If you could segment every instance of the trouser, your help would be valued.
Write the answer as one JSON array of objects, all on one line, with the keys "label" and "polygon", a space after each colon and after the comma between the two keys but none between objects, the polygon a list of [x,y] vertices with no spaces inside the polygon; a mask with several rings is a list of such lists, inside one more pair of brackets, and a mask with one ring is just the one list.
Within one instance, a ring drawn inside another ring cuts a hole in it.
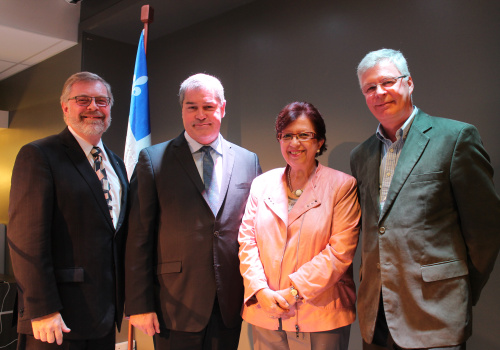
[{"label": "trouser", "polygon": [[350,331],[350,325],[327,331],[319,332],[299,332],[298,337],[296,332],[289,332],[281,330],[270,330],[252,325],[252,331],[254,350],[342,350],[348,350]]},{"label": "trouser", "polygon": [[159,334],[154,334],[155,350],[237,350],[238,346],[241,329],[241,323],[238,327],[232,328],[228,328],[224,325],[217,298],[216,298],[210,319],[207,326],[201,332],[185,332],[172,330],[161,328]]},{"label": "trouser", "polygon": [[42,342],[42,341],[35,339],[33,335],[25,334],[18,334],[18,343],[17,350],[115,350],[115,328],[113,327],[112,331],[106,336],[102,338],[94,339],[79,340],[65,339],[63,333],[63,340],[62,344]]}]

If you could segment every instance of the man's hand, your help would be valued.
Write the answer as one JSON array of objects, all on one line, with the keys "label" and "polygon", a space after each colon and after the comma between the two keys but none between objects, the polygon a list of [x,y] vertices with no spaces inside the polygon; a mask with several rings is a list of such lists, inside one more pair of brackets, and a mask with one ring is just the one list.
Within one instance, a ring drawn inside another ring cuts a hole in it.
[{"label": "man's hand", "polygon": [[258,302],[264,311],[270,314],[270,317],[279,317],[283,314],[289,311],[289,305],[285,298],[275,291],[268,288],[265,288],[258,291],[255,295]]},{"label": "man's hand", "polygon": [[40,340],[44,342],[53,343],[56,341],[58,345],[61,345],[63,341],[63,332],[67,333],[71,331],[65,324],[60,313],[56,312],[51,314],[37,318],[31,320],[34,338]]},{"label": "man's hand", "polygon": [[153,336],[156,333],[160,333],[159,324],[156,312],[150,312],[152,313],[139,314],[130,316],[130,323],[135,327],[139,329],[143,332],[149,336]]}]

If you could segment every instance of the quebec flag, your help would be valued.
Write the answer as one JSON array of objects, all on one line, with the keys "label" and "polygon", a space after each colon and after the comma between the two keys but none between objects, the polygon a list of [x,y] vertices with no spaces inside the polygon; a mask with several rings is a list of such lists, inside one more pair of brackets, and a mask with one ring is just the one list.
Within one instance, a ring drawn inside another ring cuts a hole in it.
[{"label": "quebec flag", "polygon": [[151,134],[149,112],[148,77],[147,70],[146,57],[144,43],[144,31],[142,31],[138,47],[134,72],[130,107],[128,128],[125,147],[124,160],[129,181],[131,177],[138,159],[139,154],[142,149],[151,145]]}]

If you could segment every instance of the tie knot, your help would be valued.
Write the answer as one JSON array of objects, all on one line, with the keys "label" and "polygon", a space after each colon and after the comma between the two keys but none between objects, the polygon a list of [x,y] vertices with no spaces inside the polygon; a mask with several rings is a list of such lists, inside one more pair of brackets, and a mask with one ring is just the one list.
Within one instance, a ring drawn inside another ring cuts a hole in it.
[{"label": "tie knot", "polygon": [[210,152],[212,149],[212,147],[210,146],[202,146],[200,149],[200,151],[206,154],[210,154]]},{"label": "tie knot", "polygon": [[91,153],[94,157],[95,158],[101,156],[102,151],[101,150],[99,147],[94,146],[91,151]]}]

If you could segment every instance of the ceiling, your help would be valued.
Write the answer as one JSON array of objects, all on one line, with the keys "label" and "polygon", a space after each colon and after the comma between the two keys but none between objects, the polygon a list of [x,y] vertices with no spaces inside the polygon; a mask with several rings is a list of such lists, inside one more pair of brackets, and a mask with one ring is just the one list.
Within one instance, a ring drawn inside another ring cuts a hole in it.
[{"label": "ceiling", "polygon": [[18,0],[14,1],[0,1],[0,80],[7,78],[77,44],[81,31],[119,41],[133,44],[137,44],[143,24],[140,19],[142,5],[149,4],[154,10],[154,22],[150,24],[149,39],[152,40],[231,10],[255,0],[151,0],[147,1],[135,0],[83,0],[75,4],[70,4],[71,0],[44,0],[42,7],[39,0]]},{"label": "ceiling", "polygon": [[143,24],[140,19],[142,6],[147,4],[154,8],[154,21],[150,26],[149,39],[154,40],[165,35],[208,19],[248,3],[255,0],[151,0],[147,1],[129,0],[82,0],[81,29],[92,34],[133,44],[137,44]]},{"label": "ceiling", "polygon": [[18,0],[14,1],[0,1],[0,81],[19,72],[77,44],[78,40],[78,25],[80,13],[80,6],[70,5],[64,0],[45,0],[42,7],[38,0]]}]

